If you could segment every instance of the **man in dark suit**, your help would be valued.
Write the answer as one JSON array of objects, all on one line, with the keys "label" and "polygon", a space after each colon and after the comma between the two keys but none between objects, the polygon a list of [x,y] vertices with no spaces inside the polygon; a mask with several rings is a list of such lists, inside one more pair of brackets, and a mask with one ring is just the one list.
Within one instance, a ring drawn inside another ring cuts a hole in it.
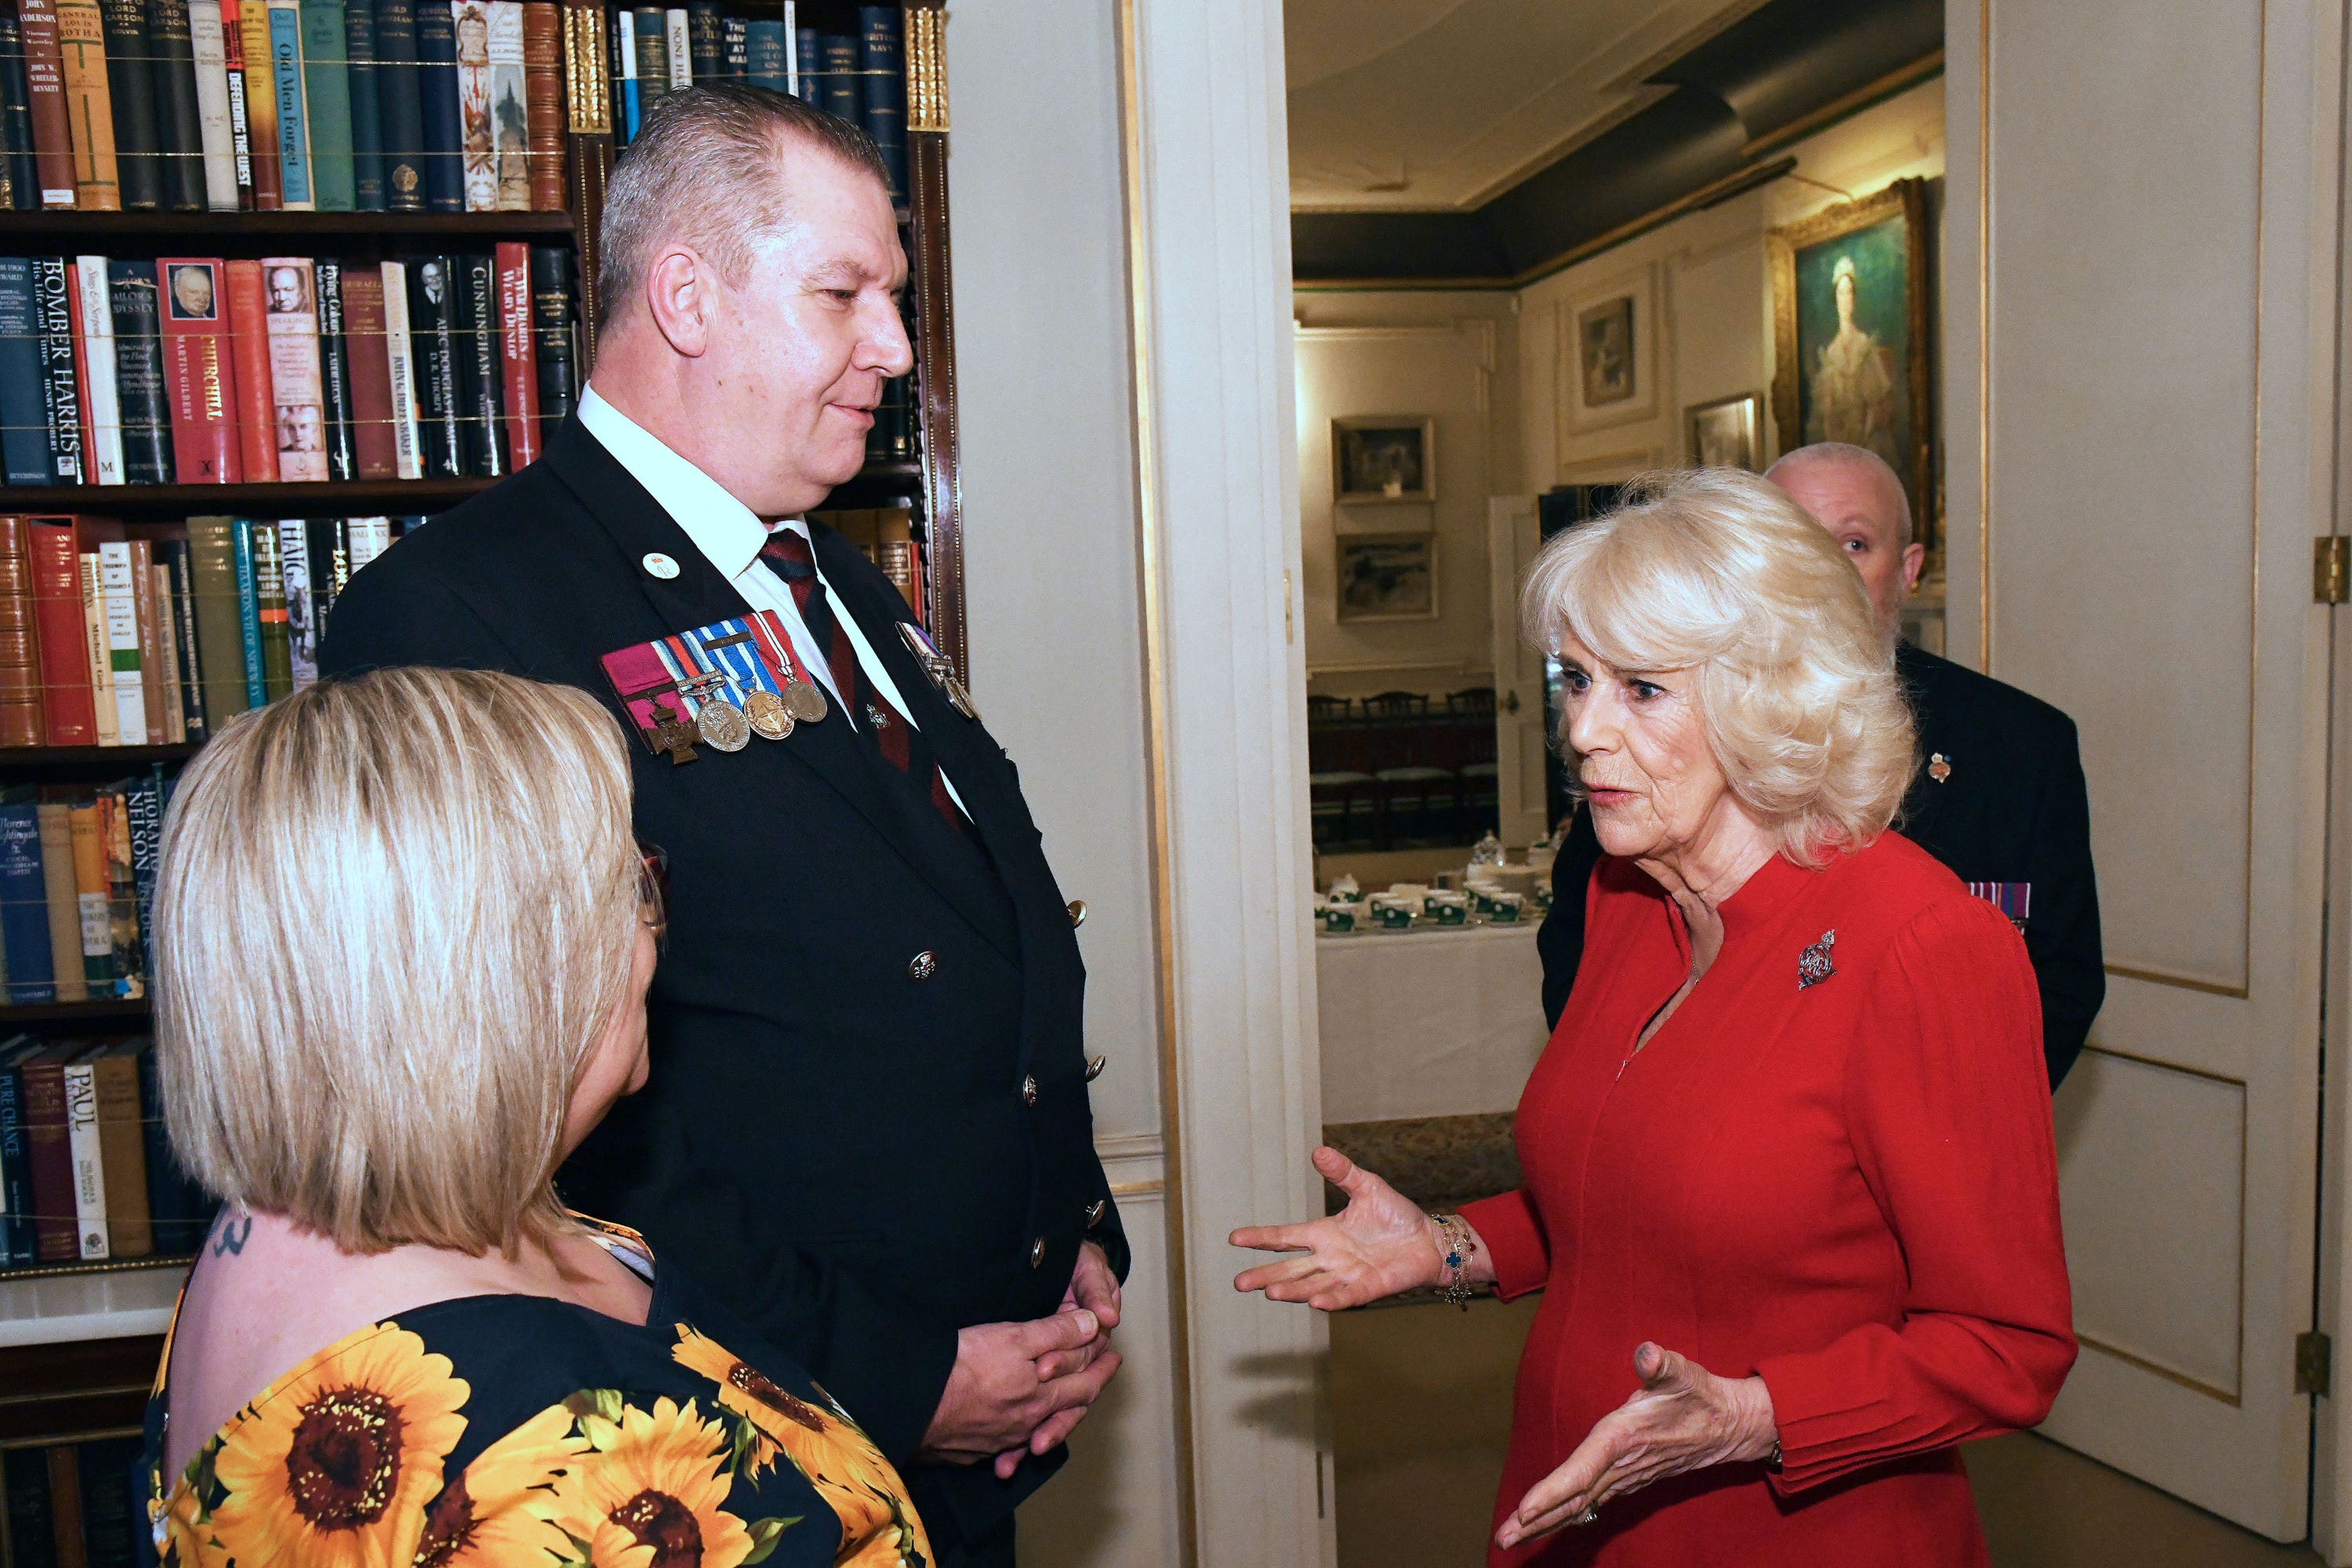
[{"label": "man in dark suit", "polygon": [[[2074,1062],[2104,999],[2105,983],[2086,788],[2073,721],[2048,702],[1900,641],[1895,663],[1912,700],[1923,767],[1906,795],[1896,826],[2020,923],[2042,995],[2046,1062],[2053,1090]],[[1913,540],[1912,511],[1900,479],[1880,458],[1859,447],[1825,443],[1797,449],[1778,461],[1766,476],[1824,526],[1852,556],[1890,637],[1895,636],[1900,608],[1922,569],[1924,548]],[[1538,934],[1547,1017],[1556,1025],[1568,999],[1581,956],[1586,889],[1601,851],[1586,812],[1579,808],[1554,865],[1555,902]]]},{"label": "man in dark suit", "polygon": [[[1013,1563],[1013,1509],[1066,1458],[1062,1443],[1119,1363],[1108,1343],[1129,1254],[1092,1137],[1076,921],[1049,869],[1012,764],[918,637],[904,598],[852,545],[799,516],[858,470],[883,384],[912,363],[898,301],[907,276],[880,160],[860,132],[784,95],[728,83],[672,96],[616,166],[601,233],[605,329],[590,387],[538,463],[424,528],[355,577],[335,608],[320,660],[327,675],[405,663],[494,668],[595,691],[631,730],[638,835],[668,854],[668,944],[650,997],[651,1079],[573,1158],[560,1183],[576,1206],[628,1223],[807,1364],[906,1473],[944,1564]],[[677,634],[772,614],[791,651],[736,636],[727,660],[760,657],[791,703],[718,702],[694,669],[631,710],[604,656],[653,670],[702,645]]]}]

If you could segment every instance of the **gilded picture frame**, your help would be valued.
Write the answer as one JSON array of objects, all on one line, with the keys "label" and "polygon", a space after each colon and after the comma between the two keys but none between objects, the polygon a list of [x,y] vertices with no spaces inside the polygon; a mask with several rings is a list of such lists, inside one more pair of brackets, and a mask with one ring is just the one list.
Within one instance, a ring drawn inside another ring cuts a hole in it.
[{"label": "gilded picture frame", "polygon": [[1762,470],[1762,395],[1752,392],[1687,406],[1685,411],[1685,459],[1695,467],[1732,467],[1757,473]]},{"label": "gilded picture frame", "polygon": [[1437,574],[1437,539],[1432,534],[1341,537],[1337,542],[1335,614],[1340,624],[1389,621],[1436,620],[1444,613]]},{"label": "gilded picture frame", "polygon": [[1941,542],[1935,536],[1936,409],[1927,181],[1914,178],[1769,232],[1767,238],[1773,292],[1776,355],[1771,405],[1780,453],[1820,440],[1843,440],[1880,452],[1902,477],[1911,495],[1916,539],[1936,554]]}]

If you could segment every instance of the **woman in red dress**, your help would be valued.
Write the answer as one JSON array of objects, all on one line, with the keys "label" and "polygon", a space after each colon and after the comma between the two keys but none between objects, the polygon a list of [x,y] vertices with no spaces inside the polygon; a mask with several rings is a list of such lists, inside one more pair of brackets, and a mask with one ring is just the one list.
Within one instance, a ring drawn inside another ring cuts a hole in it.
[{"label": "woman in red dress", "polygon": [[1628,507],[1554,541],[1529,574],[1524,616],[1566,671],[1564,737],[1605,851],[1589,891],[1587,963],[1518,1108],[1521,1189],[1433,1217],[1328,1148],[1314,1160],[1351,1200],[1336,1218],[1235,1232],[1235,1246],[1297,1254],[1244,1272],[1237,1288],[1332,1310],[1419,1287],[1545,1293],[1518,1371],[1512,1442],[1495,1515],[1493,1564],[1983,1564],[1984,1546],[1956,1444],[2041,1421],[2074,1357],[2036,991],[2021,940],[2004,917],[1888,826],[1914,764],[1909,717],[1860,581],[1827,534],[1773,488],[1744,473],[1714,469],[1663,481]]}]

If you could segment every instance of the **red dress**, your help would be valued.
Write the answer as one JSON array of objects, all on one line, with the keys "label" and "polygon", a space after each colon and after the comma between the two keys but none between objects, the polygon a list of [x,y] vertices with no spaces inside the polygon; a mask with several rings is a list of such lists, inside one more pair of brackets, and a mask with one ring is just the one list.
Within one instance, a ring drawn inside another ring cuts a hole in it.
[{"label": "red dress", "polygon": [[[1504,1296],[1546,1291],[1517,1373],[1513,1435],[1494,1522],[1635,1390],[1634,1348],[1649,1339],[1725,1377],[1763,1376],[1774,1405],[1785,1468],[1728,1464],[1675,1478],[1603,1505],[1600,1519],[1489,1563],[1650,1568],[1687,1565],[1983,1565],[1986,1552],[1956,1443],[2040,1422],[2075,1356],[2035,982],[2021,938],[2005,918],[1908,840],[1891,834],[1816,873],[1776,857],[1722,906],[1724,948],[1699,984],[1637,1055],[1637,1033],[1688,974],[1689,942],[1678,909],[1630,861],[1604,859],[1589,893],[1588,941],[1573,994],[1520,1102],[1516,1132],[1525,1185],[1464,1210],[1490,1249]],[[1834,972],[1801,989],[1800,961],[1819,946]]]}]

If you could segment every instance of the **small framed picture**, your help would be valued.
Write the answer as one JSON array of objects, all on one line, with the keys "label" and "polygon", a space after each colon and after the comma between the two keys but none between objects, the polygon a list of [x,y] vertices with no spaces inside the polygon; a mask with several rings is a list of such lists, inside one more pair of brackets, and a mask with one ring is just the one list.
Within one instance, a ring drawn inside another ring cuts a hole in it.
[{"label": "small framed picture", "polygon": [[1760,473],[1761,394],[1750,393],[1693,405],[1685,410],[1688,460],[1696,466],[1710,468],[1735,468]]},{"label": "small framed picture", "polygon": [[1433,418],[1421,416],[1362,416],[1337,417],[1331,422],[1335,500],[1344,503],[1396,502],[1432,502],[1435,498]]},{"label": "small framed picture", "polygon": [[1596,411],[1633,399],[1636,390],[1636,367],[1634,362],[1634,301],[1629,293],[1578,313],[1577,338],[1584,407]]},{"label": "small framed picture", "polygon": [[1337,541],[1337,619],[1342,623],[1436,619],[1439,615],[1436,576],[1436,539],[1432,535],[1380,537],[1342,537]]},{"label": "small framed picture", "polygon": [[1655,417],[1663,409],[1656,325],[1657,276],[1655,267],[1643,267],[1620,275],[1557,307],[1558,358],[1557,381],[1564,445],[1576,435]]}]

